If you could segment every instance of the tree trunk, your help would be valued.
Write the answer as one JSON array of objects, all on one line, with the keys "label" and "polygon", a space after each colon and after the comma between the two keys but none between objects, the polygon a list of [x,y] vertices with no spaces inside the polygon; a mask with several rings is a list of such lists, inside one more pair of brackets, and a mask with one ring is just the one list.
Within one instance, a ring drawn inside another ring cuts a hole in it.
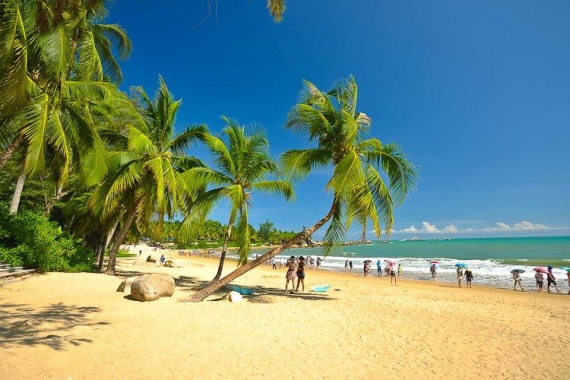
[{"label": "tree trunk", "polygon": [[224,241],[217,273],[211,282],[213,283],[217,281],[221,278],[222,273],[228,246],[231,237],[232,229],[236,214],[235,214],[234,210],[232,210],[226,231]]},{"label": "tree trunk", "polygon": [[0,169],[1,171],[14,152],[19,146],[23,139],[23,137],[20,133],[16,138],[8,147],[3,153],[0,157]]},{"label": "tree trunk", "polygon": [[109,258],[107,268],[105,273],[115,275],[115,271],[116,255],[120,246],[124,240],[130,227],[136,216],[138,207],[138,202],[133,208],[128,215],[126,220],[115,241],[109,253]]},{"label": "tree trunk", "polygon": [[25,168],[23,168],[21,173],[17,181],[15,189],[13,195],[10,207],[10,211],[8,211],[12,214],[16,214],[18,211],[20,201],[22,193],[26,178]]},{"label": "tree trunk", "polygon": [[205,288],[199,291],[189,298],[182,299],[181,302],[197,302],[202,301],[219,289],[228,284],[235,279],[246,273],[252,269],[266,262],[278,254],[289,248],[295,244],[302,241],[319,229],[332,218],[338,207],[338,199],[335,198],[327,215],[310,228],[303,231],[290,240],[277,246],[258,258],[238,268],[220,280],[212,283]]}]

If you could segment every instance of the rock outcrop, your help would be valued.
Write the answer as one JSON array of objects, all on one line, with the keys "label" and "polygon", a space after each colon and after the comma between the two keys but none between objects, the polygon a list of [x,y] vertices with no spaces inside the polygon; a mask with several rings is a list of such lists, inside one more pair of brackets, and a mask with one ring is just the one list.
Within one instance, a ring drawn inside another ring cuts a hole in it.
[{"label": "rock outcrop", "polygon": [[131,298],[142,302],[153,301],[162,297],[169,297],[173,295],[175,287],[175,282],[172,276],[165,274],[146,274],[136,278],[131,285]]}]

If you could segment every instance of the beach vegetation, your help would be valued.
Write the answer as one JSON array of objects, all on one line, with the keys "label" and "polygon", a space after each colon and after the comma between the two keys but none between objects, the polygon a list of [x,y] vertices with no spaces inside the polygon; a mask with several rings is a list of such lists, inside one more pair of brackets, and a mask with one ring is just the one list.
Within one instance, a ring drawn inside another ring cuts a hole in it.
[{"label": "beach vegetation", "polygon": [[173,219],[177,212],[185,210],[191,202],[195,187],[183,180],[180,174],[190,168],[204,165],[201,161],[194,157],[186,155],[184,151],[207,134],[207,128],[203,125],[189,126],[180,134],[175,133],[175,118],[181,104],[181,100],[175,100],[162,77],[159,77],[159,86],[152,100],[142,88],[135,89],[132,101],[141,116],[131,120],[125,119],[113,130],[106,131],[106,138],[114,144],[107,154],[108,174],[93,191],[88,201],[88,207],[102,220],[109,219],[121,222],[109,252],[109,258],[106,273],[115,273],[116,254],[132,226],[140,232],[147,230],[150,220],[155,220],[160,224],[166,218]]},{"label": "beach vegetation", "polygon": [[[107,101],[119,92],[112,82],[117,83],[122,79],[121,71],[112,52],[112,46],[116,47],[122,58],[130,53],[130,41],[120,26],[100,23],[106,14],[105,1],[46,2],[2,0],[0,4],[0,83],[0,140],[4,149],[0,158],[0,170],[15,151],[21,151],[21,168],[10,207],[11,212],[17,212],[23,187],[27,179],[40,173],[49,174],[58,183],[58,190],[66,184],[72,167],[86,174],[105,170],[103,157],[104,147],[98,133],[92,110],[94,104]],[[89,154],[92,165],[81,160]]]},{"label": "beach vegetation", "polygon": [[300,95],[300,102],[291,109],[285,127],[307,136],[309,143],[315,143],[315,147],[285,152],[281,158],[287,181],[301,180],[316,168],[330,168],[332,174],[325,188],[331,195],[331,205],[327,214],[310,227],[305,229],[290,240],[281,244],[196,293],[189,300],[200,301],[231,281],[294,245],[309,238],[313,233],[328,223],[323,242],[325,256],[343,237],[353,221],[362,225],[369,222],[378,237],[383,230],[389,235],[394,222],[394,210],[415,187],[417,176],[415,165],[408,160],[400,147],[393,143],[385,144],[376,138],[367,136],[372,121],[366,114],[357,111],[358,87],[353,76],[337,82],[329,92],[324,92],[307,80]]},{"label": "beach vegetation", "polygon": [[40,272],[55,271],[72,272],[93,271],[93,251],[83,246],[81,239],[75,239],[66,232],[56,223],[51,221],[43,215],[30,211],[23,211],[17,214],[10,213],[8,205],[0,202],[0,261],[14,266],[21,266],[28,269],[36,269]]},{"label": "beach vegetation", "polygon": [[202,224],[209,213],[216,205],[223,201],[227,201],[230,209],[224,237],[222,250],[217,272],[212,281],[217,281],[221,276],[229,242],[235,227],[238,261],[240,265],[246,263],[250,252],[252,229],[249,224],[249,209],[252,205],[252,192],[259,192],[267,194],[281,194],[288,200],[293,197],[293,189],[290,182],[270,178],[271,174],[277,176],[279,169],[277,164],[271,157],[269,153],[269,144],[264,134],[259,131],[246,132],[246,128],[230,118],[222,117],[226,125],[222,132],[223,137],[219,137],[209,134],[204,137],[204,141],[214,158],[215,167],[205,166],[189,169],[181,175],[187,183],[207,189],[196,197],[192,206],[182,224],[179,238],[191,237],[195,224]]}]

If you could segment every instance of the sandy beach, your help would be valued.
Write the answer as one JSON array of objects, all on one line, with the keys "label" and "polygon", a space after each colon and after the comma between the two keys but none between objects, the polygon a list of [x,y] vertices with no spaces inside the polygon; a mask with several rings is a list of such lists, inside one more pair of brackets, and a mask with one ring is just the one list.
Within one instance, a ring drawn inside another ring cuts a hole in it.
[{"label": "sandy beach", "polygon": [[[145,246],[130,247],[134,253],[143,250],[142,258],[118,259],[119,275],[50,273],[4,283],[0,288],[0,379],[250,379],[254,378],[345,379],[383,378],[426,379],[460,378],[465,379],[567,379],[570,372],[568,357],[570,340],[570,297],[565,283],[561,294],[523,292],[474,286],[467,290],[448,283],[403,280],[391,287],[389,278],[307,269],[306,292],[292,294],[284,292],[285,270],[261,267],[236,280],[236,284],[257,289],[241,303],[232,303],[222,299],[229,291],[217,293],[201,303],[178,302],[216,274],[217,260],[197,257],[180,257],[173,250],[164,252],[183,267],[167,268],[143,262],[148,253],[161,254]],[[177,285],[173,297],[145,303],[130,300],[116,290],[124,277],[144,273],[169,273],[175,278]],[[327,293],[310,292],[311,286],[331,284]],[[226,273],[235,268],[235,262],[227,262]]]}]

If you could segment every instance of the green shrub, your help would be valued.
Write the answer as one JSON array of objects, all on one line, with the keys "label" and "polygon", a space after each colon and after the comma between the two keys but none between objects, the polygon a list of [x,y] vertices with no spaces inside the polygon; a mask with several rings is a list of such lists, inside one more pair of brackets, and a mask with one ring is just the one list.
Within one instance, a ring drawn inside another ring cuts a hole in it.
[{"label": "green shrub", "polygon": [[52,271],[77,272],[84,271],[91,271],[93,267],[94,255],[92,251],[82,246],[80,241],[76,240],[67,233],[62,231],[60,227],[43,216],[29,211],[24,211],[17,214],[9,214],[6,204],[0,204],[0,262],[4,262],[14,266],[20,266],[37,269],[41,272]]}]

